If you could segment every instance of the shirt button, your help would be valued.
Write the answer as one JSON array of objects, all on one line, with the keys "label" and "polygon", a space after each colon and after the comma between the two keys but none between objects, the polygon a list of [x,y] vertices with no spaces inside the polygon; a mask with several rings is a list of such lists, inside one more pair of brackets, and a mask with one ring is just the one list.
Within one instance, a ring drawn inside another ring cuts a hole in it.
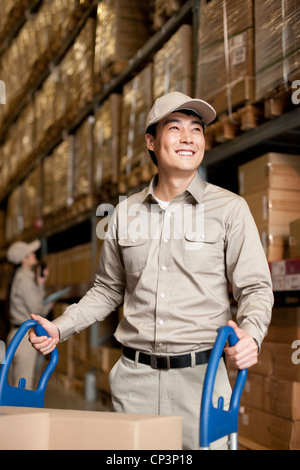
[{"label": "shirt button", "polygon": [[168,217],[171,217],[172,215],[169,211],[167,214]]},{"label": "shirt button", "polygon": [[165,238],[163,239],[164,243],[168,243],[168,239]]},{"label": "shirt button", "polygon": [[167,269],[166,266],[163,266],[160,268],[164,271]]},{"label": "shirt button", "polygon": [[162,325],[163,325],[164,321],[163,320],[159,320],[159,324]]},{"label": "shirt button", "polygon": [[166,296],[164,295],[166,294],[162,293],[159,295],[163,298]]}]

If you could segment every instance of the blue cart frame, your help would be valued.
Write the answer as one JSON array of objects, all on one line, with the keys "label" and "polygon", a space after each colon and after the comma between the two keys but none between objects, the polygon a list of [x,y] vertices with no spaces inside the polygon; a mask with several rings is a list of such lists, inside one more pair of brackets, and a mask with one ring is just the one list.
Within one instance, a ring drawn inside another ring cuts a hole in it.
[{"label": "blue cart frame", "polygon": [[[217,409],[213,406],[212,399],[215,380],[219,362],[222,356],[227,339],[230,346],[236,345],[238,338],[232,327],[226,326],[218,329],[218,335],[210,356],[205,377],[201,402],[200,425],[200,448],[204,450],[209,450],[211,443],[220,438],[228,435],[230,440],[229,445],[229,450],[236,450],[238,446],[237,434],[238,428],[238,415],[240,399],[247,376],[247,369],[239,370],[232,394],[229,409],[224,411],[223,406],[223,397],[219,397]],[[0,406],[15,406],[43,408],[45,391],[48,381],[58,362],[58,352],[56,348],[52,351],[49,362],[40,379],[36,391],[25,389],[26,382],[24,378],[19,379],[18,387],[14,387],[8,384],[7,377],[9,368],[16,350],[23,337],[30,328],[34,328],[37,336],[49,336],[47,332],[34,320],[28,320],[21,325],[8,347],[0,368]]]},{"label": "blue cart frame", "polygon": [[224,402],[223,397],[219,397],[217,409],[214,407],[212,401],[215,379],[219,363],[227,340],[230,346],[235,345],[239,339],[233,329],[227,325],[218,329],[218,335],[212,351],[210,357],[206,372],[204,383],[201,403],[200,420],[200,448],[203,450],[209,450],[211,443],[227,435],[229,439],[229,450],[238,450],[238,416],[240,399],[247,376],[247,369],[239,370],[232,393],[229,409],[223,410]]},{"label": "blue cart frame", "polygon": [[34,328],[37,335],[40,336],[49,336],[42,326],[33,320],[28,320],[21,325],[10,343],[8,347],[0,368],[0,406],[14,406],[27,407],[44,408],[44,398],[46,387],[50,377],[56,366],[58,361],[58,352],[56,347],[51,353],[50,360],[39,381],[37,388],[33,391],[25,388],[26,382],[24,378],[20,378],[18,387],[15,387],[8,384],[7,379],[9,368],[16,350],[27,331],[31,328]]}]

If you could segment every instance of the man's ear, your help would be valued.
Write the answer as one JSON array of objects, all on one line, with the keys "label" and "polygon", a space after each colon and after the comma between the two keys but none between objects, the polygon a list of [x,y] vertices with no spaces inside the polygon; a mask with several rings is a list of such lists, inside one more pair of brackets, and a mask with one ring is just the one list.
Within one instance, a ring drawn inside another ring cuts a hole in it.
[{"label": "man's ear", "polygon": [[154,151],[154,136],[150,134],[146,133],[148,134],[145,134],[145,138],[147,147],[149,150]]}]

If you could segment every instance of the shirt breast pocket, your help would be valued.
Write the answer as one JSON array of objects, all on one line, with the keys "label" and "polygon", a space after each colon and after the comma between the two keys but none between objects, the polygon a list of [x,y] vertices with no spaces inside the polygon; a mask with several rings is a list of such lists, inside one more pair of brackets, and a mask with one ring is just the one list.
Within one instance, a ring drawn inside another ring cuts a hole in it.
[{"label": "shirt breast pocket", "polygon": [[125,270],[126,272],[131,274],[139,272],[143,270],[146,264],[149,248],[149,238],[138,238],[134,239],[128,238],[123,238],[118,240],[119,245],[121,248]]},{"label": "shirt breast pocket", "polygon": [[221,232],[216,232],[197,234],[194,232],[186,232],[184,240],[184,253],[183,255],[185,267],[191,270],[203,273],[213,271],[220,262],[224,262],[224,253]]}]

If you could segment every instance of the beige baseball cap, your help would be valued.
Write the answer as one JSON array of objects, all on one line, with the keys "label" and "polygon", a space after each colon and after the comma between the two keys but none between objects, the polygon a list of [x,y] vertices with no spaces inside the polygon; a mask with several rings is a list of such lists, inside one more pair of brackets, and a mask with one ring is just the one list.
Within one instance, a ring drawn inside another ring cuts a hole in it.
[{"label": "beige baseball cap", "polygon": [[211,105],[204,101],[200,99],[193,99],[187,95],[180,92],[175,91],[164,95],[156,99],[156,100],[148,115],[146,122],[146,132],[148,127],[152,125],[157,123],[169,114],[176,111],[183,110],[191,110],[197,113],[202,120],[205,126],[207,125],[215,119],[216,115],[216,111]]},{"label": "beige baseball cap", "polygon": [[20,264],[22,261],[28,254],[36,252],[40,247],[41,246],[41,242],[39,240],[35,240],[30,243],[28,243],[21,241],[14,242],[8,249],[7,253],[7,257],[8,261],[14,264]]}]

